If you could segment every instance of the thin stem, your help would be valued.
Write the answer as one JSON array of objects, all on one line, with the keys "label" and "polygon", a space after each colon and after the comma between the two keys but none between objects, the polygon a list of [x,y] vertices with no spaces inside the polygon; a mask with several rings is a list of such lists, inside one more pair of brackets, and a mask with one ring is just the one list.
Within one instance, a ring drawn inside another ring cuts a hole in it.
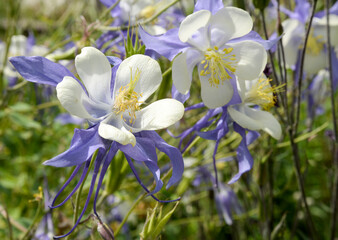
[{"label": "thin stem", "polygon": [[118,228],[115,232],[115,238],[118,235],[125,223],[128,219],[129,216],[139,203],[144,198],[145,198],[147,194],[146,192],[143,194],[137,199],[129,210],[127,214],[125,216]]},{"label": "thin stem", "polygon": [[169,4],[159,12],[150,18],[147,19],[139,23],[133,24],[135,25],[127,26],[122,26],[114,27],[116,26],[105,27],[107,26],[100,27],[97,29],[104,31],[113,31],[126,30],[129,28],[133,28],[138,26],[141,25],[147,24],[153,21],[163,13],[169,8],[179,2],[181,0],[174,0],[173,2]]},{"label": "thin stem", "polygon": [[330,87],[331,109],[334,134],[333,153],[333,166],[334,176],[332,189],[331,204],[332,214],[330,220],[330,239],[333,240],[335,239],[336,226],[337,218],[337,213],[338,191],[338,134],[336,114],[336,109],[334,95],[334,87],[333,76],[332,61],[331,54],[332,56],[331,47],[330,33],[329,16],[329,12],[330,0],[326,0],[326,16],[327,22],[326,26],[327,36],[327,45],[329,69]]},{"label": "thin stem", "polygon": [[120,0],[117,0],[113,5],[105,10],[99,18],[101,20],[107,16],[111,11],[112,10],[119,4]]},{"label": "thin stem", "polygon": [[306,32],[303,49],[302,49],[301,53],[300,66],[299,72],[298,81],[295,82],[295,84],[298,84],[297,92],[296,111],[296,116],[294,124],[294,130],[293,132],[296,136],[297,132],[300,114],[300,109],[301,93],[303,76],[304,66],[305,55],[307,47],[307,42],[309,37],[313,19],[317,3],[317,0],[314,0],[313,3],[310,19],[308,27]]},{"label": "thin stem", "polygon": [[5,213],[5,216],[9,232],[9,239],[12,240],[13,240],[13,233],[12,226],[9,215],[7,210],[7,206],[5,205],[4,209]]},{"label": "thin stem", "polygon": [[22,238],[22,240],[24,240],[28,239],[29,235],[30,237],[32,233],[32,231],[35,225],[39,220],[39,218],[42,208],[43,205],[41,199],[38,203],[38,207],[33,221],[29,228],[27,230]]},{"label": "thin stem", "polygon": [[[307,41],[309,36],[313,18],[317,2],[317,0],[314,0],[314,3],[312,7],[311,15],[308,27],[306,34],[303,48],[301,54],[300,65],[300,69],[298,79],[298,83],[296,80],[294,83],[294,90],[296,87],[297,92],[296,111],[296,117],[295,122],[293,121],[294,111],[294,107],[291,108],[291,115],[287,114],[289,125],[288,133],[289,133],[290,140],[295,168],[296,176],[298,184],[301,194],[301,199],[304,206],[304,210],[306,215],[306,222],[310,231],[311,237],[313,239],[317,239],[315,227],[313,222],[311,213],[306,199],[305,186],[303,176],[301,172],[301,167],[299,151],[298,144],[294,141],[297,135],[297,131],[298,127],[300,106],[301,95],[303,72],[304,63]],[[296,95],[292,94],[292,99],[296,100],[295,96]],[[286,71],[283,72],[286,78]],[[297,87],[296,83],[298,85],[298,89]],[[285,61],[284,66],[285,68]],[[279,6],[279,0],[278,3]]]}]

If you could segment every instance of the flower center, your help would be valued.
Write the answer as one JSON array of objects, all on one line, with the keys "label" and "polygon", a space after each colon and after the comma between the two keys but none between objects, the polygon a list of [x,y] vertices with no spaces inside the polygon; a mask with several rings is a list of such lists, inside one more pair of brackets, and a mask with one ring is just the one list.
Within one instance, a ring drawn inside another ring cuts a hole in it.
[{"label": "flower center", "polygon": [[308,36],[306,51],[311,54],[317,56],[318,56],[323,49],[324,47],[323,37],[322,35],[314,36],[313,31],[310,31],[309,38]]},{"label": "flower center", "polygon": [[230,74],[233,74],[236,70],[235,66],[237,65],[235,54],[230,54],[233,50],[233,48],[224,48],[223,50],[219,50],[216,46],[213,48],[208,48],[204,55],[205,57],[201,62],[202,65],[204,65],[204,69],[200,73],[201,76],[211,75],[208,80],[211,86],[215,86],[217,88],[219,84],[223,84],[225,80],[231,79]]},{"label": "flower center", "polygon": [[121,86],[119,90],[119,92],[114,102],[113,111],[114,109],[115,114],[121,114],[121,119],[123,119],[126,121],[121,113],[127,112],[130,118],[129,119],[129,124],[133,124],[136,118],[136,111],[140,110],[140,104],[143,102],[138,101],[138,97],[142,97],[142,93],[138,93],[134,91],[136,84],[138,81],[141,73],[139,69],[138,68],[135,72],[134,78],[132,75],[132,69],[130,69],[130,83],[125,86]]},{"label": "flower center", "polygon": [[155,14],[156,8],[153,6],[150,5],[142,9],[140,13],[140,17],[143,18],[147,19],[152,17]]},{"label": "flower center", "polygon": [[264,78],[260,78],[256,84],[246,93],[245,100],[246,103],[252,103],[261,106],[263,110],[268,110],[275,105],[275,104],[277,100],[275,93],[282,91],[281,87],[284,87],[284,85],[276,86],[272,86],[270,85],[271,79]]}]

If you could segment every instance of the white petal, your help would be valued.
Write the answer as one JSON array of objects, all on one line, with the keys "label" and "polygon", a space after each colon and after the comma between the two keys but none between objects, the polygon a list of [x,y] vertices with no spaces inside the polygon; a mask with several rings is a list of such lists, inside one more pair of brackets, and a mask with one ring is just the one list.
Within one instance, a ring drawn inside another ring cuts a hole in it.
[{"label": "white petal", "polygon": [[[135,121],[132,126],[125,125],[133,132],[138,132],[144,130],[157,130],[169,127],[178,121],[183,117],[184,111],[184,107],[182,103],[176,100],[172,99],[164,99],[156,101],[140,111],[136,112],[136,117]],[[128,116],[124,116],[124,119],[126,119],[126,123],[128,123]]]},{"label": "white petal", "polygon": [[148,33],[152,35],[157,35],[164,34],[166,31],[167,30],[162,27],[158,25],[144,25],[142,26],[144,30]]},{"label": "white petal", "polygon": [[257,109],[254,109],[244,105],[240,105],[242,106],[237,106],[238,110],[233,107],[228,107],[228,111],[233,120],[237,123],[244,128],[252,130],[257,130],[261,129],[265,131],[275,139],[281,139],[281,127],[279,123],[276,119],[271,113]]},{"label": "white petal", "polygon": [[267,61],[267,55],[266,51],[262,45],[253,41],[243,41],[236,43],[226,44],[234,49],[230,54],[234,54],[236,59],[237,63],[235,74],[237,76],[241,79],[252,80],[260,76],[264,69],[266,65]]},{"label": "white petal", "polygon": [[243,104],[241,104],[237,105],[228,107],[228,112],[233,120],[234,121],[242,127],[247,129],[254,130],[260,130],[262,127],[261,123],[258,121],[247,116],[246,111],[248,107]]},{"label": "white petal", "polygon": [[13,35],[11,38],[11,42],[10,46],[9,53],[11,56],[24,56],[26,55],[27,43],[27,38],[23,35]]},{"label": "white petal", "polygon": [[130,57],[124,60],[120,65],[117,71],[116,76],[114,88],[114,96],[118,95],[120,87],[126,86],[130,83],[131,77],[131,73],[133,78],[134,78],[136,71],[140,71],[140,75],[135,87],[134,91],[143,95],[139,99],[139,101],[144,101],[152,94],[157,90],[161,83],[162,79],[162,75],[160,67],[157,61],[145,55],[141,55],[137,54]]},{"label": "white petal", "polygon": [[178,34],[179,38],[182,42],[186,42],[197,30],[203,27],[207,26],[211,17],[211,12],[210,12],[206,10],[200,10],[186,17],[181,23]]},{"label": "white petal", "polygon": [[228,38],[231,39],[243,36],[250,32],[253,26],[253,22],[251,17],[250,17],[249,13],[241,9],[234,7],[227,7],[220,9],[216,14],[212,16],[210,23],[211,27],[213,28],[217,28],[222,30],[226,33],[228,34]]},{"label": "white petal", "polygon": [[305,27],[303,23],[296,19],[288,19],[284,21],[283,20],[282,24],[284,31],[285,35],[284,35],[282,40],[285,53],[285,55],[286,65],[289,67],[293,67],[296,63],[299,50],[304,38],[305,34]]},{"label": "white petal", "polygon": [[202,56],[198,51],[191,49],[189,49],[185,52],[184,52],[176,57],[173,61],[172,68],[172,75],[173,83],[178,91],[183,94],[187,94],[190,88],[192,79],[192,74],[193,70],[197,63],[201,61],[203,57]]},{"label": "white petal", "polygon": [[123,145],[132,144],[132,146],[136,146],[136,139],[134,135],[124,127],[118,128],[110,124],[106,123],[108,121],[102,121],[100,124],[98,131],[99,134],[102,138],[117,142]]},{"label": "white petal", "polygon": [[111,103],[111,93],[110,89],[111,79],[111,67],[105,55],[100,51],[92,47],[86,47],[81,50],[81,54],[77,55],[75,59],[75,64],[77,72],[79,75],[87,90],[90,97],[96,100],[106,103]]},{"label": "white petal", "polygon": [[[203,102],[207,107],[212,109],[214,108],[221,107],[228,103],[231,99],[233,95],[233,89],[231,84],[229,80],[225,80],[224,82],[219,84],[218,87],[210,85],[209,81],[210,73],[209,75],[203,76],[199,75],[200,80],[201,84],[201,97]],[[200,63],[199,68],[199,73],[203,68],[203,67]]]},{"label": "white petal", "polygon": [[88,112],[84,106],[83,104],[83,100],[87,101],[91,101],[88,98],[88,97],[81,86],[74,78],[67,76],[56,86],[57,96],[62,106],[71,114],[75,116],[93,121],[95,120]]},{"label": "white petal", "polygon": [[306,52],[306,53],[304,61],[304,70],[306,73],[308,77],[309,77],[314,74],[316,74],[319,70],[323,69],[327,66],[327,55],[324,51],[324,49],[316,55]]},{"label": "white petal", "polygon": [[[320,36],[322,41],[325,42],[327,41],[327,32],[326,28],[327,22],[327,17],[325,16],[321,18],[314,18],[313,21],[313,34],[316,36]],[[329,14],[329,20],[330,34],[331,42],[332,46],[338,46],[338,16],[334,14]]]}]

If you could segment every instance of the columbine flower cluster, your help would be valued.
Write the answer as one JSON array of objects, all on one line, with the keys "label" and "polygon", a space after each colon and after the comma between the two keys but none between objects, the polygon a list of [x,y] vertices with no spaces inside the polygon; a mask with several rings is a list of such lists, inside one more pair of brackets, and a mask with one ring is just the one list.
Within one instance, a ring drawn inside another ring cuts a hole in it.
[{"label": "columbine flower cluster", "polygon": [[[256,32],[252,31],[253,23],[248,13],[236,7],[224,7],[221,0],[208,1],[198,0],[195,6],[194,13],[188,16],[181,22],[179,27],[171,29],[161,35],[152,36],[148,26],[139,27],[140,36],[147,49],[154,51],[172,61],[173,96],[177,99],[162,99],[149,104],[147,100],[160,86],[162,79],[161,67],[157,61],[146,55],[135,54],[123,60],[115,57],[107,57],[98,49],[86,46],[75,59],[75,66],[78,78],[65,67],[42,57],[12,57],[11,62],[18,72],[28,81],[55,86],[59,102],[70,114],[88,122],[89,129],[75,129],[69,149],[44,163],[56,167],[76,166],[73,172],[52,201],[51,208],[59,207],[69,200],[80,187],[93,166],[94,168],[89,191],[83,208],[74,226],[68,233],[55,238],[65,237],[70,234],[80,222],[87,208],[94,190],[94,214],[99,218],[96,209],[98,195],[106,172],[118,150],[123,153],[138,182],[156,201],[162,201],[154,196],[163,186],[157,161],[157,150],[163,152],[170,158],[172,165],[172,176],[167,184],[167,188],[178,182],[183,174],[183,160],[182,154],[196,136],[216,141],[213,157],[216,176],[212,181],[218,186],[216,163],[216,154],[220,142],[227,134],[231,128],[240,135],[241,141],[237,149],[238,171],[228,183],[233,183],[239,179],[242,174],[252,168],[253,159],[247,147],[259,136],[257,130],[263,130],[276,139],[281,139],[281,125],[269,111],[276,103],[276,93],[282,87],[271,85],[271,81],[263,73],[267,60],[266,50],[271,48],[278,40],[264,41]],[[180,150],[167,144],[155,131],[169,127],[179,121],[185,112],[201,107],[207,107],[205,115],[191,127],[180,134]],[[125,12],[129,13],[128,19],[133,23],[144,17],[154,13],[148,2],[140,2],[134,5],[127,1],[120,1],[119,6],[120,20],[126,21]],[[188,99],[194,67],[197,67],[201,88],[201,96],[202,102],[184,109],[183,103]],[[140,179],[132,159],[146,166],[155,178],[156,186],[151,192]],[[221,185],[221,192],[217,191],[219,203],[230,200],[233,205],[235,197],[225,185]],[[81,171],[80,177],[75,187],[63,201],[57,204],[58,197]],[[222,209],[227,221],[231,222],[231,211]],[[192,135],[187,146],[182,146],[183,140]],[[116,1],[102,1],[109,7]],[[115,9],[111,15],[116,17]],[[98,182],[95,190],[97,177]]]}]

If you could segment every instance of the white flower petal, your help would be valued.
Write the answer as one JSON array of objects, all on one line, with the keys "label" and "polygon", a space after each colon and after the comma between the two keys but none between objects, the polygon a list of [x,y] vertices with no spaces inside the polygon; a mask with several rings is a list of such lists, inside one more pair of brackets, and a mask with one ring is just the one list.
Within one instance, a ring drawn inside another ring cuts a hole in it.
[{"label": "white flower petal", "polygon": [[326,68],[327,64],[327,55],[324,51],[324,48],[323,51],[320,52],[316,55],[307,52],[305,53],[304,66],[304,70],[308,77],[309,77],[314,74],[315,74],[320,70]]},{"label": "white flower petal", "polygon": [[[201,84],[201,97],[203,102],[207,107],[212,109],[214,108],[221,107],[228,103],[231,99],[233,95],[233,89],[231,84],[229,80],[225,80],[222,85],[222,83],[220,83],[217,87],[215,86],[211,86],[209,82],[209,81],[210,73],[209,75],[203,76],[199,75],[200,80]],[[199,68],[199,73],[203,68],[203,67],[200,63]]]},{"label": "white flower petal", "polygon": [[271,113],[257,109],[254,109],[244,105],[240,105],[242,106],[238,106],[238,111],[233,107],[228,107],[228,111],[233,120],[241,126],[248,129],[253,130],[257,130],[262,129],[274,138],[276,139],[280,139],[282,134],[280,133],[282,132],[281,127],[279,123],[276,119]]},{"label": "white flower petal", "polygon": [[26,55],[27,47],[27,38],[23,35],[13,35],[11,38],[11,42],[10,46],[9,51],[10,56],[24,56]]},{"label": "white flower petal", "polygon": [[241,42],[229,44],[225,45],[233,48],[232,54],[234,54],[236,59],[237,63],[235,74],[237,76],[241,79],[252,80],[258,77],[263,71],[266,65],[267,61],[267,55],[266,51],[262,45],[253,41],[241,41]]},{"label": "white flower petal", "polygon": [[88,97],[79,83],[74,78],[67,76],[56,86],[57,96],[62,106],[71,114],[75,116],[93,121],[97,120],[91,116],[86,109],[83,104],[83,100],[88,101],[90,101]]},{"label": "white flower petal", "polygon": [[192,73],[195,66],[195,65],[203,59],[202,55],[198,51],[191,49],[189,49],[185,52],[184,52],[176,57],[173,61],[172,68],[172,75],[173,83],[176,88],[179,92],[183,94],[187,94],[190,88],[192,79]]},{"label": "white flower petal", "polygon": [[182,42],[186,42],[197,30],[203,27],[207,26],[211,17],[211,12],[207,10],[200,10],[186,17],[181,23],[178,34],[179,38]]},{"label": "white flower petal", "polygon": [[135,121],[132,126],[128,125],[129,121],[129,116],[125,115],[123,119],[126,119],[125,126],[133,132],[137,132],[145,130],[157,130],[169,127],[178,121],[183,117],[184,111],[184,107],[182,103],[176,100],[172,99],[163,99],[154,102],[145,108],[137,112],[136,113],[136,117]]},{"label": "white flower petal", "polygon": [[[314,18],[313,21],[313,34],[316,36],[320,36],[322,41],[325,42],[327,41],[327,32],[326,28],[327,22],[327,17],[325,16],[321,18]],[[329,14],[329,20],[330,34],[331,42],[332,46],[338,46],[338,16],[334,14]]]},{"label": "white flower petal", "polygon": [[111,67],[105,55],[100,51],[92,47],[86,47],[81,50],[81,54],[77,55],[75,59],[75,64],[77,72],[79,75],[87,90],[90,97],[96,100],[100,101],[104,103],[111,103],[111,93],[110,89],[111,79]]},{"label": "white flower petal", "polygon": [[228,112],[233,120],[234,121],[242,127],[251,130],[259,130],[262,128],[262,124],[258,121],[247,116],[246,111],[249,107],[248,107],[243,104],[238,104],[240,105],[230,106],[228,108]]},{"label": "white flower petal", "polygon": [[298,53],[304,37],[305,35],[305,27],[303,23],[296,19],[288,19],[284,21],[283,20],[282,24],[284,31],[283,41],[283,45],[285,53],[285,57],[286,65],[291,68],[292,67],[296,64]]},{"label": "white flower petal", "polygon": [[130,83],[131,77],[131,73],[134,79],[136,71],[140,71],[140,75],[135,87],[134,90],[137,94],[138,93],[143,95],[137,100],[144,101],[152,94],[157,90],[161,83],[162,79],[162,75],[160,67],[157,61],[145,55],[141,55],[137,54],[130,57],[124,60],[120,65],[117,71],[116,76],[114,90],[114,96],[118,95],[120,88],[126,86]]},{"label": "white flower petal", "polygon": [[234,7],[227,7],[220,9],[216,14],[212,16],[210,23],[211,27],[213,28],[217,28],[222,30],[226,33],[228,34],[228,39],[231,39],[243,36],[250,32],[252,30],[253,24],[252,18],[250,17],[249,13],[241,9]]},{"label": "white flower petal", "polygon": [[102,138],[117,142],[123,145],[132,144],[132,146],[136,146],[136,139],[134,135],[124,127],[118,128],[110,124],[106,123],[108,121],[102,121],[100,124],[98,131],[99,134]]}]

